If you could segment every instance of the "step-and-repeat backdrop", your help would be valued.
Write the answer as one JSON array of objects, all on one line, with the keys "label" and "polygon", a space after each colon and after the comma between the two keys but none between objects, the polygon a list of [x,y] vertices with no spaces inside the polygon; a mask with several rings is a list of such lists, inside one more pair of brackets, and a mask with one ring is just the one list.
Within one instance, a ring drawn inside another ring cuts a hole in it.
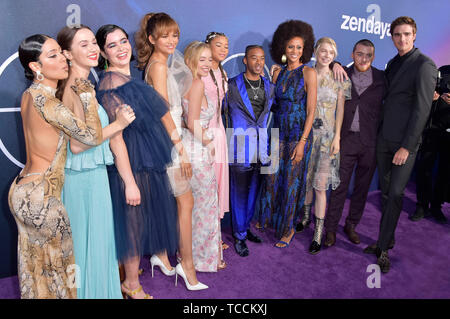
[{"label": "step-and-repeat backdrop", "polygon": [[228,36],[230,54],[224,65],[230,77],[243,71],[242,57],[245,47],[250,44],[261,44],[266,50],[266,62],[269,69],[272,64],[268,49],[273,33],[280,22],[290,19],[304,20],[313,26],[316,39],[326,35],[336,40],[339,53],[338,60],[349,65],[353,44],[364,37],[374,42],[376,48],[374,66],[383,69],[390,58],[396,54],[389,31],[390,23],[397,17],[403,15],[411,16],[416,20],[418,27],[416,46],[433,59],[438,67],[450,63],[450,23],[448,16],[450,5],[449,0],[371,0],[225,0],[107,0],[1,0],[0,8],[0,150],[0,278],[17,273],[17,232],[15,223],[9,211],[7,200],[8,189],[13,179],[24,165],[26,158],[20,113],[20,96],[28,85],[23,75],[23,70],[17,57],[17,47],[23,39],[31,34],[42,33],[55,37],[58,31],[67,24],[81,23],[90,26],[94,32],[103,24],[113,23],[123,27],[132,37],[138,28],[141,17],[148,12],[167,12],[179,23],[181,31],[178,49],[182,51],[192,40],[203,40],[209,31],[223,32]]}]

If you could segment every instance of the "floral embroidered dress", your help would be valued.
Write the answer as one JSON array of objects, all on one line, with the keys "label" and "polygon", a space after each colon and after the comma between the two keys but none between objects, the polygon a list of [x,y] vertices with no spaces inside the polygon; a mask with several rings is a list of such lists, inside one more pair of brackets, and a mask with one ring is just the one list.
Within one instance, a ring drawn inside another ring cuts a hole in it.
[{"label": "floral embroidered dress", "polygon": [[351,82],[348,80],[342,83],[333,79],[333,75],[330,70],[323,78],[318,78],[317,103],[313,125],[313,139],[312,150],[308,168],[307,181],[306,188],[308,192],[313,188],[320,190],[327,190],[330,186],[334,190],[338,187],[340,182],[339,173],[339,153],[330,157],[330,149],[335,133],[335,124],[337,101],[340,90],[346,99],[351,99]]},{"label": "floral embroidered dress", "polygon": [[[214,160],[206,146],[203,146],[202,142],[193,136],[192,132],[187,129],[183,129],[182,140],[183,138],[183,144],[189,155],[192,166],[193,173],[190,182],[194,199],[194,205],[192,213],[192,247],[194,266],[197,271],[208,272],[216,272],[218,264],[221,259],[221,250],[219,251],[221,241],[218,198],[216,177],[215,173]],[[200,114],[200,123],[203,128],[209,128],[210,119],[215,115],[215,106],[207,99],[208,103],[207,106],[202,106]],[[183,105],[185,122],[187,122],[187,117],[189,106],[187,100],[183,99]],[[213,138],[212,131],[208,130],[209,138]]]}]

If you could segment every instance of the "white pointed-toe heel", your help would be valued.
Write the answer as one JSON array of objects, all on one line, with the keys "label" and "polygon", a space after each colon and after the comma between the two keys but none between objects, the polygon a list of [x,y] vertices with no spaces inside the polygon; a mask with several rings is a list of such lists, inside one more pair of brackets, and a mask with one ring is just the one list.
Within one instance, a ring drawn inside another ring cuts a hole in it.
[{"label": "white pointed-toe heel", "polygon": [[199,282],[195,285],[191,285],[188,281],[181,264],[179,262],[175,268],[176,275],[175,286],[177,286],[177,279],[178,275],[182,277],[186,285],[186,288],[191,291],[198,290],[208,289],[209,287],[206,285],[200,282]]},{"label": "white pointed-toe heel", "polygon": [[167,276],[171,276],[175,275],[175,268],[171,269],[173,270],[168,270],[164,264],[157,255],[153,255],[150,259],[151,266],[152,272],[152,277],[154,277],[154,266],[159,266],[161,271]]}]

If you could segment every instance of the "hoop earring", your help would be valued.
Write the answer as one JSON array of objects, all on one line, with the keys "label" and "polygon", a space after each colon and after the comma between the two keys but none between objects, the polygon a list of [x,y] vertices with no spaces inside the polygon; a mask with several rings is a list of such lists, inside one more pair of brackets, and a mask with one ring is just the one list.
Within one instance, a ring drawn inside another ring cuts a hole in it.
[{"label": "hoop earring", "polygon": [[285,54],[283,54],[281,58],[281,61],[284,65],[287,61],[287,58]]},{"label": "hoop earring", "polygon": [[36,79],[41,82],[42,81],[44,80],[44,77],[40,70],[37,70],[36,73]]}]

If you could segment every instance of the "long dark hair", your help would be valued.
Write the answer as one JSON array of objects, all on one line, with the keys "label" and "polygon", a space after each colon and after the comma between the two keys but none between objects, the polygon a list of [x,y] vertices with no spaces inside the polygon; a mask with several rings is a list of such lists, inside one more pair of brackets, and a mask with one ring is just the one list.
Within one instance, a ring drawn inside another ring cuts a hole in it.
[{"label": "long dark hair", "polygon": [[[96,36],[97,43],[99,46],[101,51],[105,51],[104,47],[105,45],[107,36],[111,33],[118,29],[122,31],[126,36],[127,39],[129,39],[129,36],[127,32],[122,28],[116,25],[112,24],[108,24],[100,27],[97,31],[95,36]],[[100,54],[98,65],[99,68],[104,69],[107,64],[107,60],[101,55]],[[134,55],[132,55],[130,61],[134,61]]]},{"label": "long dark hair", "polygon": [[[216,32],[212,32],[208,33],[205,39],[205,43],[211,45],[211,41],[217,36],[221,36],[226,38],[228,39],[224,33]],[[222,76],[222,86],[224,94],[226,93],[225,86],[225,82],[228,81],[227,77],[223,68],[223,67],[219,61],[218,65]],[[219,86],[215,77],[214,73],[212,69],[210,69],[210,75],[217,89],[218,101],[219,107],[220,105],[220,97]]]},{"label": "long dark hair", "polygon": [[[59,31],[57,35],[57,41],[60,46],[62,50],[70,51],[72,44],[74,38],[77,32],[82,29],[87,29],[93,31],[89,27],[81,24],[81,25],[72,27],[66,26]],[[69,76],[65,79],[58,82],[57,92],[56,93],[56,97],[61,100],[68,80],[71,72],[71,68],[69,68]]]},{"label": "long dark hair", "polygon": [[23,40],[19,46],[18,51],[19,59],[24,69],[24,73],[26,78],[32,81],[35,75],[29,66],[29,62],[39,62],[39,58],[42,52],[42,47],[45,42],[52,37],[42,34],[37,34],[30,36]]}]

